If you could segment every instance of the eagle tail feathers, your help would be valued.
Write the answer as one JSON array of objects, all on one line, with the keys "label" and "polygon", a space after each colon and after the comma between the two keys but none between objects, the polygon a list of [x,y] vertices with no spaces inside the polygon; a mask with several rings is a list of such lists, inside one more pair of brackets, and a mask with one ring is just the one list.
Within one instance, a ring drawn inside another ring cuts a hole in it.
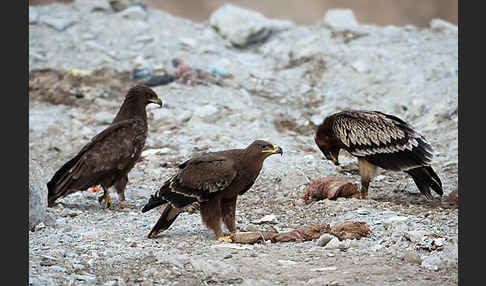
[{"label": "eagle tail feathers", "polygon": [[180,213],[181,209],[174,208],[174,207],[170,205],[171,204],[167,205],[159,219],[150,232],[148,236],[148,238],[155,238],[157,234],[168,229],[175,220]]},{"label": "eagle tail feathers", "polygon": [[435,192],[441,196],[443,195],[442,183],[440,179],[431,166],[424,166],[416,168],[405,171],[411,176],[421,193],[425,195],[428,199],[432,199],[432,195],[430,191],[431,187]]}]

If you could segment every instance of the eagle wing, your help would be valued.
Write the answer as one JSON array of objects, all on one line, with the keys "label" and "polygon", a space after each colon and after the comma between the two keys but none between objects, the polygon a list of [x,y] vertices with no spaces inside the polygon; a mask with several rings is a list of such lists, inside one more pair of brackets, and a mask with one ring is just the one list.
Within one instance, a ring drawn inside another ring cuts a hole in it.
[{"label": "eagle wing", "polygon": [[214,154],[210,154],[188,160],[179,166],[179,172],[166,182],[162,188],[157,192],[156,197],[171,202],[174,206],[181,207],[196,201],[202,202],[210,199],[215,193],[226,190],[235,179],[238,173],[233,159],[228,157]]},{"label": "eagle wing", "polygon": [[345,149],[353,155],[358,157],[362,157],[374,164],[385,169],[396,170],[406,170],[413,168],[430,164],[432,157],[432,149],[430,145],[424,137],[413,129],[408,123],[395,116],[382,113],[378,111],[346,111],[336,115],[332,128],[335,136],[346,146]]},{"label": "eagle wing", "polygon": [[129,169],[135,164],[139,157],[145,141],[146,135],[143,120],[139,119],[129,119],[112,124],[94,137],[80,151],[77,155],[62,166],[48,183],[49,197],[58,197],[62,195],[70,189],[84,189],[99,182],[107,172],[119,171]]}]

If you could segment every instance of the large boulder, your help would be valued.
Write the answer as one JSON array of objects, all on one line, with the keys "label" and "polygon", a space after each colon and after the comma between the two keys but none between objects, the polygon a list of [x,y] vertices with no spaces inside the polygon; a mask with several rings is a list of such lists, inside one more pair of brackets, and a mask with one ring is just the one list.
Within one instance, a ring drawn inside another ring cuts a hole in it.
[{"label": "large boulder", "polygon": [[267,19],[260,13],[242,8],[229,4],[225,4],[212,13],[209,20],[210,25],[216,29],[220,34],[231,42],[234,46],[243,47],[255,43],[264,42],[275,32],[288,29],[296,25],[293,22],[285,20]]},{"label": "large boulder", "polygon": [[33,229],[36,225],[42,222],[45,222],[47,218],[46,209],[47,211],[47,188],[45,182],[44,174],[38,163],[31,159],[29,159],[29,229]]}]

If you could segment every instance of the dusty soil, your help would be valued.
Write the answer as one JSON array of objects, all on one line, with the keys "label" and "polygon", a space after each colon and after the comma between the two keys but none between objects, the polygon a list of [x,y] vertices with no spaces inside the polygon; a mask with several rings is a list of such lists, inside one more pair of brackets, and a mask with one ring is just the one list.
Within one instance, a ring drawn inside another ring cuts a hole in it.
[{"label": "dusty soil", "polygon": [[[133,209],[118,209],[114,193],[115,210],[103,211],[92,191],[80,192],[59,200],[59,205],[47,210],[50,220],[29,233],[29,285],[457,285],[458,209],[437,199],[427,202],[406,174],[381,170],[370,186],[369,199],[341,198],[305,204],[300,197],[311,182],[326,176],[341,176],[353,182],[360,182],[355,159],[342,152],[340,168],[326,161],[313,142],[313,129],[327,115],[345,108],[375,109],[394,114],[410,122],[428,138],[435,151],[433,167],[443,181],[445,197],[457,189],[457,98],[457,34],[425,28],[361,26],[360,37],[346,39],[322,25],[298,26],[274,36],[268,42],[245,50],[233,48],[206,23],[196,24],[149,8],[146,21],[127,20],[112,12],[89,9],[90,2],[78,3],[34,7],[42,20],[29,25],[29,156],[43,168],[46,183],[58,168],[111,121],[129,87],[140,81],[130,77],[134,62],[140,61],[160,70],[173,71],[170,62],[174,57],[182,57],[190,64],[204,69],[215,66],[232,75],[218,84],[190,85],[176,82],[153,88],[166,103],[166,108],[148,107],[149,133],[143,158],[130,173],[126,196]],[[244,245],[219,242],[201,223],[197,207],[182,213],[171,228],[154,240],[145,237],[160,215],[158,210],[142,214],[140,210],[157,188],[174,172],[178,163],[200,152],[244,147],[255,139],[266,139],[283,147],[285,156],[270,156],[253,188],[238,199],[237,224],[240,231],[271,230],[287,231],[313,223],[334,223],[348,220],[366,222],[372,231],[370,237],[347,241],[339,248],[320,247],[316,241]],[[79,22],[61,32],[43,24],[42,19],[71,13]],[[268,214],[277,215],[276,225],[257,225],[254,221]],[[71,73],[72,69],[90,70],[90,75],[78,77]]]}]

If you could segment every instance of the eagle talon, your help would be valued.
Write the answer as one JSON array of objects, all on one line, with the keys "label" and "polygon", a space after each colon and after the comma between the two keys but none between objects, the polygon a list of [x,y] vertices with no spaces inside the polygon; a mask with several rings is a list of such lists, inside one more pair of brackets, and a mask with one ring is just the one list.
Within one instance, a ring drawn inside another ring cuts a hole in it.
[{"label": "eagle talon", "polygon": [[218,241],[228,242],[232,242],[231,236],[229,234],[228,236],[220,237],[219,236]]},{"label": "eagle talon", "polygon": [[120,209],[129,208],[134,208],[134,206],[127,203],[125,201],[121,201],[120,204]]},{"label": "eagle talon", "polygon": [[364,200],[368,199],[367,198],[368,192],[367,190],[363,190],[362,189],[360,198]]},{"label": "eagle talon", "polygon": [[108,207],[111,211],[113,208],[113,207],[110,196],[107,196],[103,195],[98,198],[99,203],[102,204],[102,201],[105,200],[104,207],[104,209],[105,211]]}]

